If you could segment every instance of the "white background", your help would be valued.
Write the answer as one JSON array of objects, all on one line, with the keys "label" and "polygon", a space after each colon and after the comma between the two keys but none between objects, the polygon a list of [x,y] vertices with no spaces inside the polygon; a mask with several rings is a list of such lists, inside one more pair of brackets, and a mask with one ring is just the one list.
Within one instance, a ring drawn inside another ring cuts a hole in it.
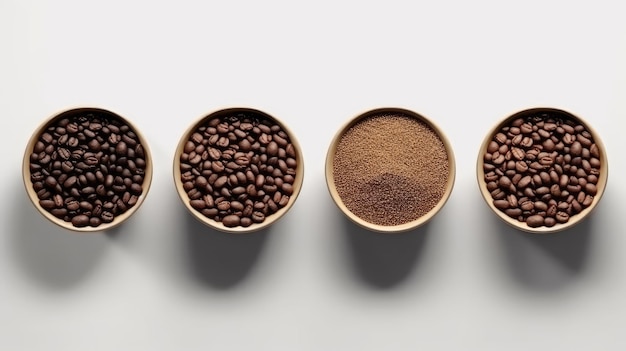
[{"label": "white background", "polygon": [[[620,1],[485,1],[246,1],[32,1],[4,0],[0,2],[0,113],[3,123],[0,151],[4,165],[0,178],[0,350],[623,350],[626,346],[626,230],[623,224],[626,164],[623,154],[626,137],[626,26]],[[561,107],[583,117],[598,131],[608,150],[610,173],[607,191],[594,215],[574,229],[556,235],[532,237],[501,224],[482,200],[475,181],[475,160],[484,135],[497,121],[518,110],[539,106]],[[182,133],[196,118],[220,108],[234,106],[256,107],[281,119],[294,131],[303,148],[306,173],[302,191],[293,209],[270,230],[246,236],[230,236],[208,230],[190,217],[176,195],[172,179],[173,152]],[[345,121],[366,110],[384,106],[406,107],[427,116],[441,127],[454,146],[457,168],[455,188],[446,206],[428,226],[404,235],[382,236],[361,230],[346,221],[331,200],[325,187],[324,158],[333,135]],[[133,218],[112,232],[83,235],[61,230],[39,215],[28,201],[21,179],[21,159],[29,136],[44,119],[61,110],[78,106],[98,106],[117,112],[134,122],[147,137],[154,157],[154,180],[146,201]]]}]

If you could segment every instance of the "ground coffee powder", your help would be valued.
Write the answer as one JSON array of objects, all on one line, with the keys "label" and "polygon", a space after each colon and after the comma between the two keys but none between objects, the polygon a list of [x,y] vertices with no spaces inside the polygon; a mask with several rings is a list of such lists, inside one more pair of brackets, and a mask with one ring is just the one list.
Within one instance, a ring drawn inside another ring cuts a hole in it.
[{"label": "ground coffee powder", "polygon": [[336,189],[341,199],[349,210],[357,216],[368,222],[379,225],[391,226],[407,223],[419,218],[434,208],[444,195],[449,173],[448,157],[444,144],[432,128],[417,119],[401,114],[378,114],[366,118],[358,122],[343,135],[337,146],[333,166],[333,171]]}]

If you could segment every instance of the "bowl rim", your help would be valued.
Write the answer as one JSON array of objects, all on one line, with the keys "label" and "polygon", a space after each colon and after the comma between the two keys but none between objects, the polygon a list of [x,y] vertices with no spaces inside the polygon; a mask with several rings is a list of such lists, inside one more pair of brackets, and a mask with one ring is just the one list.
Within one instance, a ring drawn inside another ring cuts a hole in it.
[{"label": "bowl rim", "polygon": [[[280,119],[266,112],[256,108],[240,106],[231,106],[217,109],[204,114],[197,118],[189,125],[181,136],[178,143],[173,156],[173,175],[174,185],[179,198],[187,210],[194,218],[210,228],[226,233],[233,234],[241,234],[257,232],[270,226],[280,220],[294,205],[300,193],[304,180],[304,161],[301,146],[292,130]],[[288,136],[296,152],[296,173],[293,186],[293,192],[286,206],[282,207],[275,213],[266,217],[264,221],[260,223],[254,223],[247,227],[238,226],[236,227],[226,227],[222,222],[218,222],[205,216],[190,205],[189,199],[181,181],[180,158],[185,145],[192,133],[203,123],[213,118],[240,112],[245,112],[259,115],[279,125]]]},{"label": "bowl rim", "polygon": [[[582,221],[595,210],[605,191],[608,179],[609,167],[607,153],[605,146],[596,130],[584,119],[565,109],[556,107],[537,106],[516,111],[499,120],[489,131],[485,136],[479,149],[476,166],[476,177],[479,189],[484,200],[492,211],[499,218],[512,227],[525,232],[536,234],[548,234],[560,232],[573,227]],[[601,171],[598,177],[597,192],[590,206],[584,209],[579,213],[573,216],[565,224],[558,223],[551,227],[542,226],[533,228],[526,224],[510,217],[495,207],[490,193],[486,187],[486,181],[484,180],[483,157],[491,140],[500,129],[515,119],[528,115],[537,114],[535,113],[550,112],[559,114],[571,119],[582,125],[591,133],[592,137],[600,152]]]},{"label": "bowl rim", "polygon": [[[129,218],[140,208],[148,194],[151,186],[153,174],[153,161],[150,147],[144,135],[133,122],[118,113],[106,108],[94,106],[76,106],[60,110],[46,118],[40,123],[31,135],[26,145],[22,161],[22,180],[29,199],[31,203],[43,216],[56,225],[69,231],[80,233],[94,233],[106,231],[115,228],[124,222]],[[30,178],[31,173],[30,168],[30,156],[39,138],[48,127],[57,121],[70,115],[87,112],[93,112],[102,113],[117,119],[128,125],[136,135],[144,150],[144,158],[146,163],[143,184],[142,183],[143,191],[138,197],[137,203],[125,212],[116,216],[112,222],[108,223],[103,223],[96,227],[89,226],[81,227],[76,227],[71,223],[56,217],[39,205],[39,199],[33,188]]]},{"label": "bowl rim", "polygon": [[[378,107],[376,108],[367,110],[356,115],[345,122],[343,124],[335,134],[328,148],[325,163],[325,175],[327,188],[334,203],[348,219],[361,227],[374,232],[387,234],[402,233],[416,229],[430,221],[442,209],[449,199],[454,187],[456,175],[456,165],[454,153],[452,145],[447,137],[440,127],[434,122],[421,114],[405,108],[397,107]],[[435,206],[425,214],[417,219],[403,224],[390,226],[381,225],[368,222],[352,213],[344,203],[336,190],[334,176],[333,167],[336,149],[344,134],[355,125],[367,118],[385,113],[398,114],[407,116],[425,124],[434,131],[437,136],[442,142],[447,155],[449,172],[445,187],[444,194]]]}]

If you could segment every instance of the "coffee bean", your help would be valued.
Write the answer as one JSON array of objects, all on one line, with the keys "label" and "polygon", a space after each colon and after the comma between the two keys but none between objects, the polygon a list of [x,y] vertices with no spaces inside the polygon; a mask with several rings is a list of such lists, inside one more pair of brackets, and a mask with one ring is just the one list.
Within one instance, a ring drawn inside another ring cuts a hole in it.
[{"label": "coffee bean", "polygon": [[194,208],[198,210],[201,210],[205,208],[206,207],[206,203],[205,200],[201,199],[192,199],[194,200],[190,200],[190,205]]},{"label": "coffee bean", "polygon": [[501,210],[509,209],[510,205],[509,201],[502,199],[500,200],[494,200],[493,203],[495,207]]},{"label": "coffee bean", "polygon": [[495,200],[500,200],[505,198],[507,194],[506,192],[499,188],[497,188],[490,192],[492,198]]},{"label": "coffee bean", "polygon": [[240,217],[236,215],[227,215],[222,219],[222,223],[227,227],[235,227],[240,225]]},{"label": "coffee bean", "polygon": [[513,158],[519,161],[523,160],[525,156],[525,151],[520,148],[514,147],[513,149],[512,147],[511,153],[513,157]]},{"label": "coffee bean", "polygon": [[222,201],[218,203],[216,207],[217,207],[218,210],[222,211],[226,211],[230,209],[230,202],[228,201]]},{"label": "coffee bean", "polygon": [[597,188],[595,184],[591,183],[587,183],[585,186],[585,193],[589,195],[594,196],[597,194]]},{"label": "coffee bean", "polygon": [[53,176],[49,176],[45,178],[45,183],[48,187],[53,188],[57,185],[57,181],[56,178],[52,177]]},{"label": "coffee bean", "polygon": [[240,225],[243,227],[249,227],[253,222],[251,218],[246,217],[242,217],[240,221]]},{"label": "coffee bean", "polygon": [[228,180],[228,177],[224,175],[218,178],[213,185],[217,188],[220,188],[227,184]]},{"label": "coffee bean", "polygon": [[56,207],[56,205],[54,201],[49,199],[45,199],[39,201],[40,206],[47,210],[50,210]]},{"label": "coffee bean", "polygon": [[533,228],[542,226],[543,224],[544,226],[544,217],[540,215],[531,215],[533,216],[529,216],[526,220],[526,222],[528,226]]},{"label": "coffee bean", "polygon": [[68,214],[68,213],[67,209],[63,208],[54,208],[49,211],[53,216],[54,216],[60,219],[66,220],[65,219],[65,218]]},{"label": "coffee bean", "polygon": [[523,213],[523,211],[519,208],[509,208],[504,210],[505,214],[507,214],[509,217],[516,218],[522,215]]},{"label": "coffee bean", "polygon": [[90,219],[88,216],[84,215],[81,214],[81,215],[74,216],[71,221],[73,226],[78,227],[84,227],[88,225],[89,225],[89,221]]},{"label": "coffee bean", "polygon": [[576,156],[581,156],[582,152],[582,146],[580,142],[578,141],[574,141],[571,146],[570,149],[571,155]]},{"label": "coffee bean", "polygon": [[560,211],[556,214],[555,218],[558,223],[566,223],[569,219],[570,216],[565,212],[561,211]]},{"label": "coffee bean", "polygon": [[256,211],[252,214],[251,218],[254,223],[260,223],[264,221],[265,217],[266,216],[262,213],[264,212]]},{"label": "coffee bean", "polygon": [[294,190],[292,184],[288,183],[283,183],[282,187],[281,188],[282,192],[286,195],[290,196],[292,195]]},{"label": "coffee bean", "polygon": [[136,183],[132,183],[131,187],[130,185],[130,190],[133,194],[138,195],[139,195],[143,192],[143,188],[142,188],[141,184]]}]

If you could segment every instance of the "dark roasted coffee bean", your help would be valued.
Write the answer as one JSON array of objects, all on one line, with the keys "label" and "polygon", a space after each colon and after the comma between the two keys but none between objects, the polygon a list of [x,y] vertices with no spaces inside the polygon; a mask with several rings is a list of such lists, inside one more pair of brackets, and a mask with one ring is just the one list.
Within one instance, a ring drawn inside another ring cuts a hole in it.
[{"label": "dark roasted coffee bean", "polygon": [[242,211],[244,210],[244,206],[241,202],[237,201],[231,201],[230,204],[231,209],[235,211]]},{"label": "dark roasted coffee bean", "polygon": [[256,211],[252,214],[251,218],[254,223],[260,223],[264,221],[265,217],[266,216],[262,213],[264,212]]},{"label": "dark roasted coffee bean", "polygon": [[216,188],[220,188],[227,184],[228,180],[228,177],[224,175],[216,179],[215,183],[212,185],[215,186]]},{"label": "dark roasted coffee bean", "polygon": [[227,215],[222,219],[222,223],[227,227],[235,227],[240,225],[240,221],[241,219],[239,216],[235,215]]},{"label": "dark roasted coffee bean", "polygon": [[47,210],[50,210],[56,207],[56,205],[54,201],[49,199],[45,199],[39,201],[40,206]]},{"label": "dark roasted coffee bean", "polygon": [[510,202],[504,199],[500,199],[502,200],[494,200],[493,203],[495,207],[501,210],[504,210],[509,208],[510,206]]},{"label": "dark roasted coffee bean", "polygon": [[597,194],[597,188],[595,184],[591,183],[587,183],[585,186],[585,193],[589,195],[594,196]]},{"label": "dark roasted coffee bean", "polygon": [[295,148],[292,144],[288,144],[285,149],[286,151],[287,156],[292,157],[290,158],[294,158],[296,157],[296,153]]},{"label": "dark roasted coffee bean", "polygon": [[243,227],[248,227],[253,224],[253,223],[252,219],[247,217],[242,217],[240,221],[240,225]]},{"label": "dark roasted coffee bean", "polygon": [[290,196],[292,195],[294,190],[292,184],[288,183],[283,183],[282,187],[281,188],[282,192],[286,195]]},{"label": "dark roasted coffee bean", "polygon": [[558,223],[566,223],[569,219],[570,216],[565,212],[564,211],[560,211],[556,214],[555,218]]},{"label": "dark roasted coffee bean", "polygon": [[228,201],[220,201],[216,206],[218,210],[223,211],[228,211],[230,208],[230,202]]},{"label": "dark roasted coffee bean", "polygon": [[132,183],[131,187],[130,185],[130,190],[132,194],[139,195],[143,192],[143,189],[141,185],[137,183]]},{"label": "dark roasted coffee bean", "polygon": [[112,212],[108,211],[103,211],[100,216],[101,220],[105,223],[109,223],[113,221],[114,220],[114,216]]},{"label": "dark roasted coffee bean", "polygon": [[509,208],[505,210],[504,211],[509,217],[516,218],[522,215],[523,213],[523,211],[519,208]]},{"label": "dark roasted coffee bean", "polygon": [[190,205],[194,208],[198,210],[201,210],[205,208],[206,206],[206,202],[202,199],[192,199],[194,200],[190,200]]},{"label": "dark roasted coffee bean", "polygon": [[529,216],[526,220],[527,225],[534,228],[537,227],[544,225],[544,217],[543,217],[539,215],[531,215],[533,216]]},{"label": "dark roasted coffee bean", "polygon": [[91,217],[89,220],[89,225],[93,227],[95,227],[99,226],[102,222],[102,220],[98,217]]},{"label": "dark roasted coffee bean", "polygon": [[267,148],[267,152],[269,156],[276,156],[278,153],[278,145],[275,141],[271,141],[268,145]]},{"label": "dark roasted coffee bean", "polygon": [[54,208],[49,211],[53,216],[54,216],[60,219],[64,219],[67,215],[68,213],[67,209],[63,208]]},{"label": "dark roasted coffee bean", "polygon": [[73,226],[78,227],[84,227],[89,225],[89,221],[90,219],[88,216],[84,215],[81,214],[81,215],[74,216],[71,221]]},{"label": "dark roasted coffee bean", "polygon": [[211,163],[211,168],[213,172],[219,173],[223,172],[225,168],[222,162],[220,161],[215,161]]}]

